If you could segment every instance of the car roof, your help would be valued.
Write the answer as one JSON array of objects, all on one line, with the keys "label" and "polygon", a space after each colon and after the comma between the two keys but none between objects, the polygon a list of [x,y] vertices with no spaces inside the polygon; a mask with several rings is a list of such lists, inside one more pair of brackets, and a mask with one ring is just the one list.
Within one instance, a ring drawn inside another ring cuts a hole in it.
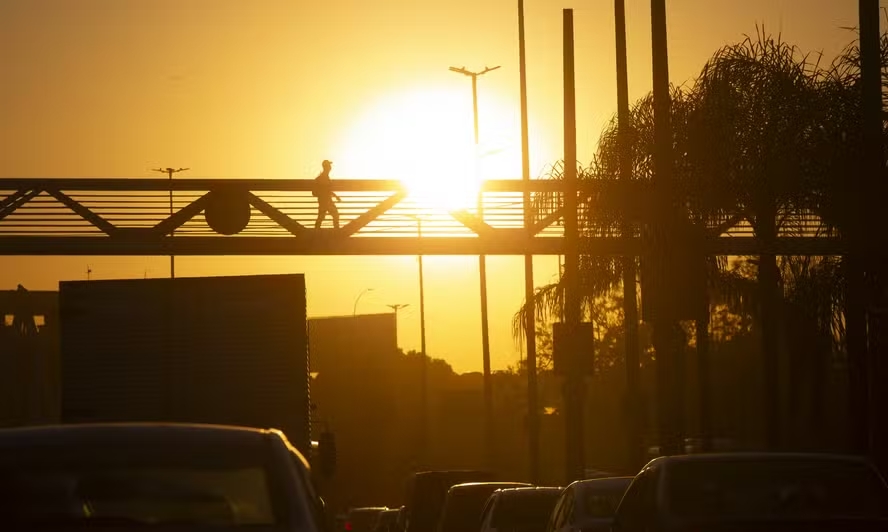
[{"label": "car roof", "polygon": [[458,492],[463,491],[468,491],[479,490],[492,487],[510,488],[521,487],[531,487],[531,484],[519,482],[509,482],[498,481],[494,482],[472,482],[462,483],[455,485],[450,488],[450,491],[454,491]]},{"label": "car roof", "polygon": [[572,483],[568,486],[579,490],[594,489],[599,487],[602,488],[610,488],[622,486],[628,486],[634,478],[630,476],[625,476],[621,477],[613,477],[579,480]]},{"label": "car roof", "polygon": [[530,486],[526,487],[522,487],[502,489],[497,492],[498,496],[503,497],[518,497],[531,496],[535,493],[545,493],[549,492],[554,493],[561,493],[564,489],[560,487],[542,486]]},{"label": "car roof", "polygon": [[819,453],[779,452],[737,452],[733,453],[709,453],[663,456],[649,461],[648,466],[673,463],[702,462],[762,461],[769,460],[800,460],[842,462],[864,464],[870,464],[869,460],[863,457],[850,455]]},{"label": "car roof", "polygon": [[150,443],[154,441],[168,441],[172,440],[199,444],[205,442],[228,443],[232,444],[256,442],[275,435],[283,438],[283,434],[276,430],[219,425],[179,423],[93,423],[89,424],[66,424],[0,429],[0,448],[11,448],[36,445],[64,447],[69,445],[108,442],[123,444],[130,442]]}]

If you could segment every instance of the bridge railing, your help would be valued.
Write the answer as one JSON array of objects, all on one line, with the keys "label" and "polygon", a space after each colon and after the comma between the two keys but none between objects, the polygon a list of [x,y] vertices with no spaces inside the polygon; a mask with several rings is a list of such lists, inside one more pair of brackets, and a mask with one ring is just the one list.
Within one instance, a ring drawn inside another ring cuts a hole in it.
[{"label": "bridge railing", "polygon": [[[0,179],[0,254],[25,243],[25,249],[42,249],[46,246],[75,246],[73,238],[111,237],[117,243],[99,249],[143,249],[149,251],[187,249],[177,242],[216,239],[312,239],[300,249],[323,247],[319,239],[336,240],[360,238],[418,238],[421,224],[422,238],[456,239],[479,238],[489,243],[511,241],[510,247],[496,249],[557,251],[557,245],[540,241],[563,236],[561,213],[565,184],[557,180],[491,180],[480,183],[482,215],[478,213],[477,197],[459,198],[458,204],[439,199],[452,196],[447,190],[414,192],[399,181],[335,179],[332,184],[341,201],[337,204],[341,229],[333,231],[331,216],[327,216],[321,231],[314,230],[318,209],[317,198],[312,196],[313,180],[246,179],[173,179],[101,178],[12,179]],[[603,249],[630,252],[628,240],[617,247],[615,240],[623,235],[607,230],[623,214],[637,220],[645,219],[654,194],[647,183],[599,180],[579,183],[580,207],[586,226],[602,227],[601,231],[583,235],[589,241],[597,240]],[[712,238],[744,240],[721,246],[726,249],[750,247],[754,232],[742,212],[725,212],[707,219],[707,230]],[[810,212],[782,212],[782,239],[817,239],[825,231],[819,219]],[[530,191],[533,227],[525,229],[523,194],[526,189]]]}]

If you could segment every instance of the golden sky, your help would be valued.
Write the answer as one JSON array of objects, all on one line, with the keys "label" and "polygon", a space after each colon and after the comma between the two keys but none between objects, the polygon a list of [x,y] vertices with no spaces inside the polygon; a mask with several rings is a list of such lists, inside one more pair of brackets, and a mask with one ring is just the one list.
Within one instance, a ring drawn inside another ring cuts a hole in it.
[{"label": "golden sky", "polygon": [[[516,0],[106,0],[0,0],[0,177],[158,177],[149,170],[159,166],[187,166],[193,169],[181,177],[313,178],[323,158],[334,160],[333,178],[383,178],[421,171],[422,163],[463,142],[471,140],[471,92],[469,79],[448,71],[449,65],[479,70],[485,66],[503,66],[479,79],[481,144],[499,151],[485,159],[484,176],[503,178],[520,177]],[[537,175],[562,152],[561,8],[575,9],[579,159],[590,160],[600,131],[615,109],[613,2],[606,0],[526,0],[532,174]],[[834,57],[855,35],[844,27],[857,25],[855,0],[667,0],[671,79],[675,84],[691,80],[714,50],[755,31],[758,24],[807,50]],[[388,312],[387,303],[410,303],[399,315],[399,341],[406,350],[420,346],[416,257],[177,258],[179,276],[293,272],[307,273],[310,315],[349,314],[361,290],[374,288],[360,300],[358,312]],[[447,359],[457,371],[481,370],[477,257],[426,258],[427,348],[431,355]],[[84,279],[89,266],[93,279],[168,275],[167,258],[0,257],[0,288],[55,289],[59,280]],[[492,364],[497,369],[516,363],[519,354],[510,334],[510,319],[523,297],[522,258],[488,258]],[[651,85],[649,1],[627,0],[631,99],[646,94]],[[539,257],[535,263],[537,284],[548,282],[556,270],[556,257]]]}]

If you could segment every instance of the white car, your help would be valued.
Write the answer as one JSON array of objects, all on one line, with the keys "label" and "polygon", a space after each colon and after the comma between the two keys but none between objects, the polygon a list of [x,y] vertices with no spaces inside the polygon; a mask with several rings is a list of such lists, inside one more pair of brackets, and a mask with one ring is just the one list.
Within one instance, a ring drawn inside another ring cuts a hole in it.
[{"label": "white car", "polygon": [[95,424],[69,425],[0,430],[0,506],[5,530],[63,530],[97,528],[104,530],[201,530],[218,527],[225,530],[324,532],[325,528],[323,502],[312,487],[308,463],[280,431],[190,424]]}]

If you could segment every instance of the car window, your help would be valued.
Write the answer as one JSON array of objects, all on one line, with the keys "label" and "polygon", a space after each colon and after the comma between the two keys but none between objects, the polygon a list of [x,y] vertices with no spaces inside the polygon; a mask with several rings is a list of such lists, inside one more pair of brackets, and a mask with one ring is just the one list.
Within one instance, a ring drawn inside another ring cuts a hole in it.
[{"label": "car window", "polygon": [[513,493],[502,496],[493,520],[493,528],[500,530],[544,530],[551,514],[555,503],[559,495],[557,491],[534,490],[524,493]]},{"label": "car window", "polygon": [[481,518],[480,522],[482,526],[486,525],[489,518],[495,506],[495,502],[497,498],[496,494],[489,497],[482,511]]},{"label": "car window", "polygon": [[874,469],[863,463],[854,461],[795,459],[774,459],[761,461],[743,460],[707,463],[699,462],[673,463],[666,478],[669,512],[677,517],[690,519],[716,516],[860,518],[888,517],[888,490]]},{"label": "car window", "polygon": [[26,450],[16,454],[15,461],[0,463],[0,511],[7,520],[36,526],[45,522],[63,524],[116,523],[133,525],[179,523],[213,526],[239,526],[274,525],[286,519],[284,499],[279,477],[273,472],[264,445],[221,445],[212,449],[191,448],[187,445],[139,447],[128,445],[123,449],[69,447],[62,453],[43,453]]},{"label": "car window", "polygon": [[636,476],[619,503],[616,515],[620,532],[631,532],[637,530],[641,530],[643,526],[645,513],[648,511],[645,506],[647,502],[647,497],[651,491],[650,486],[653,481],[651,470],[644,470]]},{"label": "car window", "polygon": [[559,497],[552,512],[547,528],[547,532],[554,532],[560,529],[563,524],[563,518],[565,503],[568,497],[572,496],[570,493],[570,487],[564,491],[562,493]]},{"label": "car window", "polygon": [[609,519],[613,517],[628,486],[628,482],[613,480],[606,480],[604,481],[594,482],[589,485],[584,486],[580,491],[578,499],[579,508],[579,512],[584,518],[599,519]]}]

